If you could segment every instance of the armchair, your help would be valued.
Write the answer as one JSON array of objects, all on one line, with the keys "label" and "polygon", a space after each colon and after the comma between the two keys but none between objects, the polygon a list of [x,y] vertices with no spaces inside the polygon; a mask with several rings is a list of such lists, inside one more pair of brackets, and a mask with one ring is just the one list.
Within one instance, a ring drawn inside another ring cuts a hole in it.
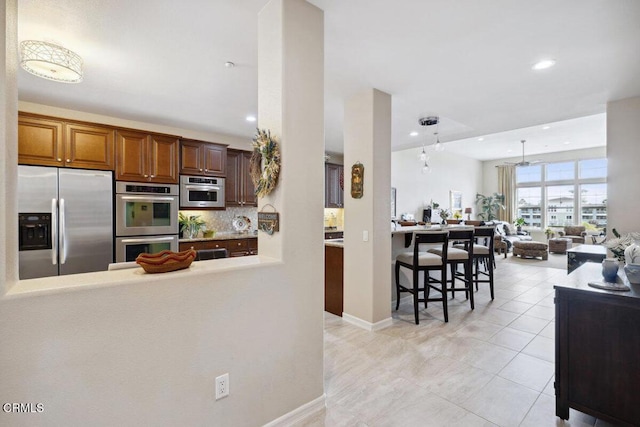
[{"label": "armchair", "polygon": [[586,235],[587,235],[585,226],[565,226],[563,231],[559,231],[560,237],[568,238],[572,240],[573,243],[584,244]]},{"label": "armchair", "polygon": [[500,254],[504,253],[505,258],[507,257],[507,253],[511,251],[514,242],[519,241],[531,241],[532,239],[528,232],[524,231],[518,232],[515,226],[509,223],[501,221],[495,222],[496,230],[494,237],[494,251]]}]

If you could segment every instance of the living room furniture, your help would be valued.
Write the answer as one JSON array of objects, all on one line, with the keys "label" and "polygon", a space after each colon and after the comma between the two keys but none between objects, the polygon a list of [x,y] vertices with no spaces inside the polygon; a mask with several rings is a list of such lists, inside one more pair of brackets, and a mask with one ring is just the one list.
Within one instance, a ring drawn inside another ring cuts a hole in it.
[{"label": "living room furniture", "polygon": [[[495,228],[492,226],[484,226],[482,227],[475,227],[474,232],[474,236],[475,242],[473,246],[473,271],[476,290],[478,290],[478,283],[489,283],[491,299],[494,300],[494,276],[493,271],[495,267],[494,253],[493,249]],[[457,244],[453,247],[459,247]],[[482,275],[483,279],[480,278]]]},{"label": "living room furniture", "polygon": [[526,258],[541,257],[542,260],[548,260],[548,244],[542,242],[532,241],[517,241],[513,243],[513,257],[518,255],[522,258]]},{"label": "living room furniture", "polygon": [[585,226],[565,226],[563,231],[559,231],[560,238],[561,237],[573,239],[572,240],[573,243],[584,244],[585,242],[585,236],[587,235]]},{"label": "living room furniture", "polygon": [[532,238],[527,231],[523,231],[518,232],[514,225],[503,221],[499,221],[495,223],[494,250],[499,253],[504,253],[505,258],[513,246],[513,243],[517,241],[532,241]]},{"label": "living room furniture", "polygon": [[564,254],[572,245],[572,240],[568,238],[553,238],[548,240],[549,252]]},{"label": "living room furniture", "polygon": [[[412,293],[413,298],[415,323],[419,325],[419,302],[424,302],[426,308],[428,302],[442,302],[444,319],[448,323],[447,292],[447,268],[448,246],[448,231],[425,231],[413,233],[414,246],[413,251],[400,254],[396,257],[395,268],[396,294],[397,292],[396,310],[398,310],[400,302],[400,296],[402,292]],[[412,272],[412,283],[410,287],[406,287],[400,284],[400,267],[409,268]],[[439,254],[424,251],[420,252],[420,244],[436,245],[441,250]],[[438,292],[440,297],[433,298],[429,297],[431,289]],[[439,276],[435,278],[430,275],[430,271],[439,271]],[[422,285],[419,284],[421,271],[425,280]],[[423,292],[423,298],[419,299],[419,292]],[[434,284],[439,284],[438,288]]]},{"label": "living room furniture", "polygon": [[579,245],[575,247],[567,250],[567,273],[569,274],[584,263],[589,262],[601,263],[607,255],[607,248],[600,245]]},{"label": "living room furniture", "polygon": [[637,360],[640,350],[640,303],[640,285],[629,285],[624,272],[619,272],[618,281],[632,288],[629,292],[605,291],[588,286],[588,282],[602,279],[600,264],[587,263],[568,275],[565,283],[555,286],[555,377],[556,415],[562,419],[569,420],[569,407],[616,425],[640,426],[640,407],[638,400],[640,393],[640,365]]}]

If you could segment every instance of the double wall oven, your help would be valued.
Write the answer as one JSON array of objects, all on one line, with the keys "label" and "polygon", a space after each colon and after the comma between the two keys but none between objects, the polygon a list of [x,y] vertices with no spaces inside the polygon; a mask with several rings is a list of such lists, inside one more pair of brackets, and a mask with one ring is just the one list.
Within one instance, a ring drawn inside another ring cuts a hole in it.
[{"label": "double wall oven", "polygon": [[154,253],[166,249],[178,252],[178,238],[179,226],[178,222],[179,186],[174,184],[159,184],[126,182],[118,181],[116,185],[116,216],[115,220],[116,228],[116,241],[115,248],[116,262],[125,262],[134,261],[140,253]]}]

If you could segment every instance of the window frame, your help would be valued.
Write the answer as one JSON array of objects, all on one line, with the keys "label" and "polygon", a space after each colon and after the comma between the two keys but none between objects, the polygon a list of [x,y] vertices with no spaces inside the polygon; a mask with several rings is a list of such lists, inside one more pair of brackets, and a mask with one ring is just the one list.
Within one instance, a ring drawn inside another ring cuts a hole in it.
[{"label": "window frame", "polygon": [[[572,225],[578,225],[582,224],[582,199],[580,195],[581,186],[585,184],[607,184],[607,177],[595,178],[580,178],[580,162],[592,160],[604,160],[606,165],[607,159],[602,157],[597,157],[574,160],[565,160],[554,162],[547,162],[542,165],[541,177],[541,181],[529,181],[521,183],[515,183],[514,190],[514,198],[518,203],[518,189],[523,188],[540,188],[540,211],[541,209],[540,227],[529,226],[529,230],[543,230],[547,227],[548,219],[547,187],[558,186],[573,186],[574,195],[579,195],[574,198],[572,220]],[[548,177],[547,167],[551,164],[568,163],[573,161],[574,167],[574,179],[549,180]],[[516,205],[516,212],[518,216],[520,208]],[[607,206],[605,203],[605,210],[604,215],[607,216]],[[607,200],[608,198],[608,187],[607,189]],[[577,219],[581,222],[576,223]]]}]

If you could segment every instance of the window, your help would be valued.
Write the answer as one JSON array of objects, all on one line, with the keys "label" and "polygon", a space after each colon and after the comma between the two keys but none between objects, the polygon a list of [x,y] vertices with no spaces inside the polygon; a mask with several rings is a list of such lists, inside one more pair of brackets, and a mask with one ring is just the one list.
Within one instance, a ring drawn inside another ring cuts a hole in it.
[{"label": "window", "polygon": [[607,168],[607,159],[587,159],[575,161],[567,161],[536,165],[516,167],[516,184],[517,216],[525,219],[526,223],[532,228],[560,227],[568,225],[585,225],[587,229],[593,231],[606,227],[607,221],[607,186],[606,182]]}]

